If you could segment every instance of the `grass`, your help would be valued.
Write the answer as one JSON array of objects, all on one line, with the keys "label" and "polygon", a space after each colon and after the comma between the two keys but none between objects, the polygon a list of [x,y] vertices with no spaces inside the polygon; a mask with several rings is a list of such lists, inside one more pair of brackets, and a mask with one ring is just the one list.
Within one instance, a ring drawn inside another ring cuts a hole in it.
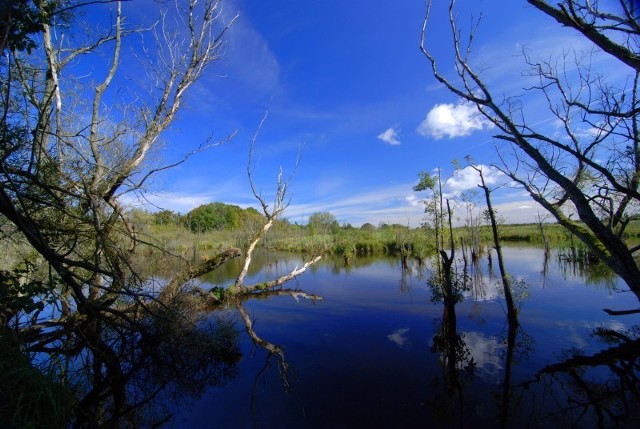
[{"label": "grass", "polygon": [[[344,255],[348,257],[381,254],[396,254],[404,250],[409,251],[413,257],[424,258],[435,252],[435,236],[434,231],[422,228],[411,229],[404,227],[389,227],[366,230],[354,228],[341,229],[335,233],[311,234],[306,228],[282,228],[271,230],[263,244],[272,250],[315,254],[319,253],[326,254]],[[198,234],[175,225],[150,225],[145,227],[144,232],[148,239],[156,243],[158,249],[162,249],[189,259],[199,259],[212,256],[229,247],[246,247],[251,236],[250,232],[234,231],[212,231]],[[506,242],[519,242],[544,243],[538,225],[529,225],[504,225],[500,228],[502,240]],[[569,236],[561,226],[548,224],[544,228],[548,240],[555,244],[567,242]],[[485,246],[492,241],[488,227],[481,227],[476,233],[480,238],[480,246]],[[454,228],[454,238],[457,244],[462,239],[468,240],[471,232],[467,227]]]},{"label": "grass", "polygon": [[21,350],[16,339],[10,335],[0,335],[0,427],[7,428],[57,428],[66,427],[70,419],[74,404],[73,396],[68,388],[58,380],[55,373],[48,371],[43,371],[33,366],[29,358]]}]

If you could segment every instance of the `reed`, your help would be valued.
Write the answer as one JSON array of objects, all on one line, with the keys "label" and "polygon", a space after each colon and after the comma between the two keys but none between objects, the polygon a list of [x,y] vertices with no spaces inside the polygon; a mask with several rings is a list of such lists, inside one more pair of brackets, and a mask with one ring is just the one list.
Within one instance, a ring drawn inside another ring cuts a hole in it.
[{"label": "reed", "polygon": [[[273,250],[311,254],[332,254],[350,257],[355,256],[397,254],[406,250],[411,257],[423,259],[435,252],[435,238],[434,231],[427,228],[409,228],[398,225],[387,226],[371,229],[341,228],[332,233],[312,234],[308,228],[295,225],[284,225],[269,232],[262,245]],[[166,251],[187,259],[200,259],[212,256],[231,247],[245,248],[254,231],[232,230],[210,231],[203,233],[195,233],[188,229],[176,224],[164,225],[147,224],[139,226],[139,235],[156,246],[154,251]],[[537,224],[504,224],[499,226],[501,241],[505,242],[538,245],[544,245],[545,237],[549,245],[556,247],[570,246],[575,240],[561,225],[548,223],[541,227]],[[475,246],[477,251],[481,252],[492,244],[489,226],[481,226],[473,230],[467,226],[454,227],[454,241],[467,246]],[[640,226],[633,225],[626,234],[629,241],[640,241]]]},{"label": "reed", "polygon": [[71,416],[74,405],[72,392],[62,383],[58,380],[55,371],[33,367],[28,356],[23,353],[16,338],[9,334],[1,334],[0,339],[0,382],[2,386],[0,390],[0,427],[11,428],[58,428],[65,427]]}]

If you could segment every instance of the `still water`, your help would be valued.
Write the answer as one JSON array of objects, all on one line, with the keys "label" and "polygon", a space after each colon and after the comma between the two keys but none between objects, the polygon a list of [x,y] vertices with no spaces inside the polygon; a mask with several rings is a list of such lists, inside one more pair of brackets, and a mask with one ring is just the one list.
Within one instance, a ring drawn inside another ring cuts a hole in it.
[{"label": "still water", "polygon": [[[640,326],[640,315],[610,316],[603,309],[626,310],[637,307],[637,299],[614,277],[602,272],[586,272],[576,264],[567,264],[556,250],[546,258],[543,249],[535,247],[504,247],[507,271],[513,276],[519,314],[518,325],[508,323],[497,265],[492,269],[485,254],[477,265],[468,268],[468,285],[456,307],[445,309],[443,303],[435,301],[427,280],[432,273],[429,266],[414,262],[404,271],[396,258],[359,258],[346,268],[343,260],[324,259],[286,287],[297,288],[324,297],[316,302],[284,296],[249,300],[243,305],[254,322],[255,333],[266,341],[282,348],[284,360],[253,343],[247,334],[241,335],[241,356],[237,376],[222,387],[209,388],[201,397],[179,406],[170,427],[227,428],[541,428],[640,427],[637,414],[640,391],[640,349],[636,326]],[[251,276],[256,281],[281,275],[302,264],[300,257],[285,254],[262,255],[261,269]],[[226,284],[236,267],[231,267],[203,280],[205,287]],[[229,309],[229,317],[238,318],[237,329],[244,329],[235,309]]]}]

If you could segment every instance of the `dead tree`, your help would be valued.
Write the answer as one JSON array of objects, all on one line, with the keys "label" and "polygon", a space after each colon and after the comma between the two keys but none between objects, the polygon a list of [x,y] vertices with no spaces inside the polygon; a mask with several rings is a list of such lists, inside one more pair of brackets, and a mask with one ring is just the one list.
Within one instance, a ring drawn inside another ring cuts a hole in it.
[{"label": "dead tree", "polygon": [[[527,96],[537,95],[547,103],[548,116],[563,126],[560,138],[539,122],[529,119],[519,96],[497,97],[500,90],[489,85],[479,69],[472,65],[473,42],[479,23],[475,23],[467,40],[462,39],[455,12],[455,0],[450,0],[448,14],[455,80],[448,77],[440,70],[447,69],[429,46],[434,37],[429,33],[432,1],[428,1],[422,32],[421,49],[436,79],[451,92],[472,105],[495,127],[494,138],[503,145],[499,153],[503,162],[501,168],[512,179],[517,182],[564,227],[586,244],[588,249],[624,280],[636,296],[640,299],[640,270],[635,260],[640,247],[626,243],[625,233],[629,224],[637,220],[637,208],[640,201],[640,129],[638,119],[640,111],[640,55],[637,42],[640,32],[637,10],[632,2],[623,1],[607,3],[582,0],[563,0],[555,5],[541,0],[527,0],[533,7],[579,33],[616,66],[626,70],[626,78],[618,81],[597,72],[588,61],[588,56],[575,55],[576,74],[565,74],[562,67],[571,59],[565,54],[558,62],[533,58],[523,52],[524,63],[537,83],[528,88]],[[594,132],[587,135],[582,132],[586,127]],[[437,44],[443,43],[440,34]],[[573,219],[568,211],[579,219]]]},{"label": "dead tree", "polygon": [[[167,300],[160,300],[132,264],[140,244],[145,245],[134,229],[123,203],[124,196],[142,190],[153,175],[181,163],[188,157],[218,143],[207,141],[172,165],[151,166],[148,155],[160,147],[164,135],[174,121],[191,87],[222,54],[224,37],[237,16],[224,17],[221,1],[176,0],[171,10],[158,6],[158,21],[146,27],[129,28],[120,1],[78,2],[69,7],[97,7],[94,17],[104,16],[107,27],[83,28],[79,18],[61,19],[67,2],[17,2],[39,19],[31,33],[37,34],[41,43],[19,45],[5,26],[0,29],[0,46],[4,54],[0,69],[0,213],[32,249],[46,276],[33,288],[15,295],[51,305],[51,311],[23,306],[11,329],[27,352],[50,356],[52,362],[66,362],[90,377],[78,405],[78,426],[114,426],[132,404],[128,402],[126,385],[137,376],[151,354],[148,349],[158,350],[162,341],[154,333],[157,325],[181,327],[171,339],[188,338],[196,332],[186,296],[174,292],[182,287],[181,282],[198,275],[237,255],[232,252],[221,255],[215,262],[189,267],[172,281]],[[140,81],[125,90],[124,62],[141,70]],[[145,40],[137,56],[124,47],[124,43]],[[93,73],[77,72],[86,66],[90,62]],[[152,390],[149,397],[136,400],[148,400],[158,393]],[[20,17],[13,13],[9,25]]]},{"label": "dead tree", "polygon": [[491,191],[485,182],[482,168],[474,165],[470,166],[478,172],[481,182],[478,186],[483,190],[487,207],[487,215],[489,219],[492,232],[493,243],[497,256],[503,289],[507,306],[507,315],[510,322],[517,322],[517,311],[515,307],[511,289],[510,278],[506,271],[499,235],[495,212],[492,205],[491,196]]}]

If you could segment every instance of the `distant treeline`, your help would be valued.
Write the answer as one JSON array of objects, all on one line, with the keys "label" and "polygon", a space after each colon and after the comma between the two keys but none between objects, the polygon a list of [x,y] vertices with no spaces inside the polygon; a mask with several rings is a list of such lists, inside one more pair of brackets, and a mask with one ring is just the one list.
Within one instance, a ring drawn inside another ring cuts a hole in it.
[{"label": "distant treeline", "polygon": [[154,223],[160,225],[179,225],[185,227],[193,232],[199,232],[220,231],[224,230],[231,231],[247,227],[254,224],[259,224],[264,222],[264,217],[255,209],[251,207],[244,209],[236,205],[231,205],[219,202],[215,202],[207,204],[201,205],[184,215],[168,210],[163,210],[152,214]]},{"label": "distant treeline", "polygon": [[[263,246],[276,250],[313,253],[330,253],[350,257],[360,255],[403,253],[417,258],[425,258],[435,251],[435,231],[428,226],[410,228],[404,225],[382,223],[375,225],[368,223],[356,227],[349,224],[339,224],[334,215],[328,212],[319,212],[311,215],[306,224],[292,223],[286,219],[278,220],[265,239]],[[244,247],[255,233],[266,221],[263,215],[255,209],[216,202],[200,206],[183,215],[167,210],[152,213],[137,211],[132,213],[138,231],[144,231],[165,249],[185,255],[205,256],[230,247]],[[571,244],[573,240],[568,232],[558,224],[538,224],[500,225],[500,239],[505,242],[522,242],[558,245]],[[453,231],[456,245],[479,251],[492,244],[489,225],[456,226]]]},{"label": "distant treeline", "polygon": [[[234,231],[249,228],[262,224],[266,221],[264,216],[254,208],[242,208],[236,205],[214,202],[199,206],[183,215],[170,210],[163,210],[153,213],[148,213],[137,210],[133,212],[137,219],[147,219],[152,218],[154,225],[173,225],[185,227],[195,233],[204,233],[212,231]],[[278,220],[280,224],[296,229],[307,228],[318,234],[334,234],[342,230],[357,229],[349,224],[340,225],[334,215],[328,212],[318,212],[310,215],[307,223],[303,225],[292,223],[285,219]],[[407,229],[407,227],[399,224],[390,224],[382,223],[376,227],[370,223],[365,223],[359,229],[370,231],[381,229]]]}]

